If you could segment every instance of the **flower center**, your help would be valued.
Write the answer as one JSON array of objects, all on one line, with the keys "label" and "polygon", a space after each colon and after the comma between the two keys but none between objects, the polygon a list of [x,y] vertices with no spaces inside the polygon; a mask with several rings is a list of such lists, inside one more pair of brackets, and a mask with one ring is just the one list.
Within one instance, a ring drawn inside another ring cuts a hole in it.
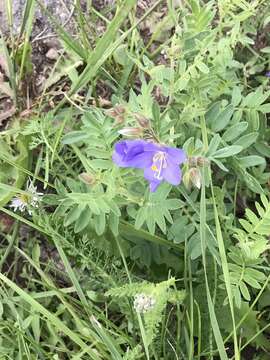
[{"label": "flower center", "polygon": [[21,194],[19,197],[20,201],[24,204],[29,204],[29,202],[31,198],[29,195],[25,194]]},{"label": "flower center", "polygon": [[155,154],[153,158],[153,162],[151,168],[155,173],[154,176],[156,179],[161,180],[163,179],[162,174],[162,170],[166,168],[167,166],[166,153],[160,151]]}]

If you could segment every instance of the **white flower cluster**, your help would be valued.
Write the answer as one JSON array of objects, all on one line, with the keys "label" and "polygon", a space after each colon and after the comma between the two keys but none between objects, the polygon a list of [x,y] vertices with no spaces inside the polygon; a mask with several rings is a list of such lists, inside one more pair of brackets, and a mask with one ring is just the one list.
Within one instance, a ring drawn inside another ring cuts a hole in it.
[{"label": "white flower cluster", "polygon": [[25,212],[26,209],[30,215],[32,215],[32,212],[31,208],[37,208],[41,199],[41,196],[44,194],[40,192],[37,192],[37,188],[30,179],[29,179],[27,183],[27,187],[26,191],[30,194],[22,194],[17,196],[12,199],[10,206],[15,211],[19,210],[21,212]]},{"label": "white flower cluster", "polygon": [[154,306],[156,302],[154,298],[152,296],[141,293],[135,296],[134,304],[133,305],[136,311],[140,313],[145,313],[153,309]]}]

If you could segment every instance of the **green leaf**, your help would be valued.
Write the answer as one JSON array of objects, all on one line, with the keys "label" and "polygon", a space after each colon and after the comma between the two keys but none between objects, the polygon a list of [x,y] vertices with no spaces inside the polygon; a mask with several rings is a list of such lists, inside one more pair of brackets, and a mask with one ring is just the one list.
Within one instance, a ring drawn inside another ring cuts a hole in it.
[{"label": "green leaf", "polygon": [[64,144],[71,144],[85,140],[90,136],[84,131],[74,131],[67,134],[63,137],[62,142]]},{"label": "green leaf", "polygon": [[205,117],[206,121],[210,128],[214,122],[218,114],[220,113],[221,109],[222,102],[220,101],[216,101],[218,102],[213,103],[211,107],[208,110],[205,115]]},{"label": "green leaf", "polygon": [[268,157],[270,157],[270,146],[262,142],[256,142],[254,146],[257,151],[262,155]]},{"label": "green leaf", "polygon": [[268,91],[264,93],[262,87],[258,87],[256,91],[254,92],[249,93],[244,99],[241,106],[251,108],[255,108],[257,109],[269,96],[270,92]]},{"label": "green leaf", "polygon": [[254,214],[256,213],[253,213],[250,209],[246,209],[246,213],[245,214],[248,219],[251,223],[257,224],[259,222],[259,218]]},{"label": "green leaf", "polygon": [[262,52],[263,53],[269,54],[270,52],[270,46],[266,46],[268,47],[265,47],[259,50]]},{"label": "green leaf", "polygon": [[260,106],[258,110],[265,114],[269,113],[270,111],[270,103],[266,103],[268,104],[264,104]]},{"label": "green leaf", "polygon": [[250,130],[257,131],[259,130],[260,124],[260,118],[259,113],[256,109],[252,109],[248,111],[246,111],[247,117],[247,119],[250,125]]},{"label": "green leaf", "polygon": [[113,54],[113,57],[116,63],[120,64],[122,66],[127,66],[131,61],[128,56],[127,47],[127,45],[125,44],[121,44],[115,51]]},{"label": "green leaf", "polygon": [[248,267],[247,269],[246,267],[245,274],[252,277],[260,282],[264,282],[266,278],[265,274],[261,271],[257,270],[253,268]]},{"label": "green leaf", "polygon": [[194,260],[201,256],[202,254],[201,246],[199,236],[196,232],[191,238],[188,243],[188,253],[190,254],[190,258],[193,260]]},{"label": "green leaf", "polygon": [[223,140],[227,142],[229,142],[240,136],[247,128],[248,127],[248,123],[246,122],[240,122],[240,123],[233,125],[226,130],[222,137]]},{"label": "green leaf", "polygon": [[234,144],[237,145],[241,146],[243,149],[247,148],[251,145],[256,142],[258,135],[258,133],[257,132],[253,132],[243,136],[237,140]]},{"label": "green leaf", "polygon": [[230,121],[234,112],[234,107],[231,103],[231,105],[229,105],[218,115],[212,123],[211,126],[212,130],[218,132],[216,131],[220,131],[226,127]]},{"label": "green leaf", "polygon": [[72,223],[76,221],[79,217],[84,209],[86,205],[85,204],[81,204],[81,205],[74,206],[68,213],[65,218],[64,225],[65,226],[67,227],[68,226]]},{"label": "green leaf", "polygon": [[236,107],[240,103],[242,98],[241,91],[239,87],[235,86],[233,89],[232,94],[232,100],[231,98],[232,105]]},{"label": "green leaf", "polygon": [[239,285],[241,293],[245,300],[250,301],[250,295],[248,289],[246,285],[243,281],[240,281]]},{"label": "green leaf", "polygon": [[236,155],[237,154],[242,151],[243,147],[238,145],[233,145],[231,146],[225,147],[215,152],[212,156],[214,158],[224,158]]},{"label": "green leaf", "polygon": [[104,232],[105,230],[106,222],[105,213],[100,213],[99,215],[95,216],[93,220],[94,220],[95,228],[97,235],[101,236]]},{"label": "green leaf", "polygon": [[190,75],[187,73],[183,73],[185,74],[182,74],[180,78],[175,82],[174,87],[175,91],[181,91],[185,89],[186,89],[187,86],[190,80]]},{"label": "green leaf", "polygon": [[114,235],[114,236],[118,236],[119,234],[119,216],[115,215],[114,213],[110,213],[109,216],[109,226],[111,230]]},{"label": "green leaf", "polygon": [[215,134],[211,140],[209,145],[207,155],[209,156],[215,153],[218,148],[219,145],[221,141],[221,136],[220,138],[219,134]]},{"label": "green leaf", "polygon": [[196,64],[197,68],[204,74],[208,74],[209,73],[209,69],[207,65],[200,61],[197,61]]},{"label": "green leaf", "polygon": [[262,194],[263,192],[263,190],[260,184],[257,179],[256,179],[250,174],[246,171],[245,171],[243,175],[243,178],[245,182],[249,188],[251,190],[255,192],[256,193]]},{"label": "green leaf", "polygon": [[251,276],[247,274],[244,274],[243,278],[246,283],[252,287],[256,289],[260,289],[261,287],[258,281]]},{"label": "green leaf", "polygon": [[136,217],[135,223],[135,227],[136,229],[140,229],[144,223],[146,218],[146,211],[145,207],[141,207],[138,211]]},{"label": "green leaf", "polygon": [[176,210],[184,206],[184,204],[181,200],[177,199],[167,199],[165,200],[165,204],[167,208],[167,209],[172,210]]},{"label": "green leaf", "polygon": [[[0,205],[2,206],[6,205],[15,194],[17,189],[20,190],[24,183],[26,178],[27,169],[30,165],[31,161],[31,153],[28,148],[29,137],[25,137],[21,135],[19,135],[15,146],[13,151],[8,145],[8,144],[0,139],[0,158],[3,162],[1,163],[0,176],[0,183],[4,183],[0,188]],[[13,190],[10,188],[8,189],[3,185],[8,183],[13,183]],[[14,152],[16,155],[12,155]]]},{"label": "green leaf", "polygon": [[245,167],[249,167],[261,165],[265,165],[265,163],[266,163],[264,158],[259,156],[253,155],[249,156],[248,156],[241,158],[238,159],[241,165],[241,166]]},{"label": "green leaf", "polygon": [[138,230],[145,222],[150,233],[154,235],[156,225],[158,225],[162,231],[162,232],[166,233],[166,223],[165,219],[171,222],[172,218],[170,214],[170,210],[176,210],[183,206],[183,202],[178,199],[166,199],[172,187],[166,184],[162,184],[159,188],[157,192],[149,195],[149,200],[141,207],[137,213],[136,217],[135,226]]},{"label": "green leaf", "polygon": [[216,159],[212,158],[211,160],[222,170],[226,172],[230,171],[224,166],[222,162]]},{"label": "green leaf", "polygon": [[91,220],[91,215],[92,215],[90,210],[88,206],[86,206],[84,210],[82,212],[80,216],[76,222],[74,229],[75,233],[78,233],[82,231],[88,225]]}]

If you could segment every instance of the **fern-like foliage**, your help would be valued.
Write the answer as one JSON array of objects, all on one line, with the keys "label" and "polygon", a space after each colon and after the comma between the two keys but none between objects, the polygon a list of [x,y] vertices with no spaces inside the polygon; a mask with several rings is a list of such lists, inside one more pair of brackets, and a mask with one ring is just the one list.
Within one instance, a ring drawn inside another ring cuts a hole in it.
[{"label": "fern-like foliage", "polygon": [[97,171],[111,169],[113,164],[111,160],[112,148],[113,144],[119,135],[116,128],[113,125],[113,120],[106,117],[99,109],[91,109],[93,110],[84,114],[82,118],[82,125],[80,130],[73,131],[64,136],[62,142],[65,144],[73,144],[81,142],[85,143],[85,148],[88,159],[87,163],[93,171]]},{"label": "fern-like foliage", "polygon": [[269,248],[269,241],[267,237],[270,233],[270,203],[266,197],[262,193],[261,198],[262,206],[258,201],[255,204],[258,214],[257,216],[251,209],[246,209],[246,219],[241,219],[240,222],[243,228],[244,229],[236,229],[235,236],[239,242],[239,246],[242,250],[247,258],[256,259]]},{"label": "fern-like foliage", "polygon": [[58,195],[47,196],[44,201],[53,205],[58,205],[53,216],[64,218],[64,226],[67,227],[73,225],[75,234],[84,230],[87,226],[91,226],[95,231],[97,235],[102,235],[105,231],[107,224],[115,235],[118,235],[118,230],[119,218],[121,214],[120,210],[114,199],[110,193],[104,191],[102,185],[98,184],[95,186],[90,187],[83,183],[68,178],[67,182],[69,189],[65,188],[60,182],[56,182],[56,187]]},{"label": "fern-like foliage", "polygon": [[148,344],[151,344],[157,335],[159,325],[162,320],[162,315],[167,304],[167,302],[177,303],[181,303],[185,296],[185,291],[180,291],[173,288],[175,285],[175,278],[170,278],[170,279],[157,284],[144,282],[128,284],[118,288],[110,289],[105,295],[110,296],[120,299],[125,298],[123,299],[133,298],[139,294],[144,294],[151,297],[154,301],[154,306],[143,314],[145,325],[146,336]]},{"label": "fern-like foliage", "polygon": [[236,305],[240,308],[241,304],[241,298],[249,302],[251,298],[249,288],[260,289],[262,284],[266,279],[265,273],[258,267],[264,260],[262,254],[266,252],[270,247],[268,237],[270,233],[270,204],[265,195],[261,195],[261,199],[262,205],[257,202],[255,204],[258,214],[257,216],[251,209],[246,209],[246,219],[241,219],[240,222],[243,228],[244,229],[235,229],[235,237],[239,242],[238,244],[239,248],[232,247],[228,255],[233,262],[234,263],[229,263],[230,274],[232,289]]},{"label": "fern-like foliage", "polygon": [[136,360],[143,357],[144,355],[142,350],[142,346],[139,344],[140,345],[136,345],[132,350],[130,349],[128,349],[125,355],[124,354],[123,360]]},{"label": "fern-like foliage", "polygon": [[[34,117],[29,120],[24,128],[22,132],[24,136],[29,136],[31,139],[29,146],[30,149],[34,149],[41,145],[41,144],[45,144],[50,152],[54,151],[53,150],[53,145],[55,137],[57,133],[57,129],[60,125],[53,122],[55,118],[53,112],[49,112],[42,116],[38,117]],[[58,116],[63,120],[64,113]]]},{"label": "fern-like foliage", "polygon": [[166,225],[166,220],[171,223],[173,223],[172,217],[169,210],[176,210],[183,206],[183,203],[178,199],[166,199],[172,187],[165,184],[159,187],[161,188],[155,193],[151,193],[148,198],[140,208],[137,213],[136,217],[135,226],[136,228],[140,228],[145,222],[147,226],[150,233],[154,234],[155,232],[156,224],[160,228],[163,233],[166,233],[167,226]]}]

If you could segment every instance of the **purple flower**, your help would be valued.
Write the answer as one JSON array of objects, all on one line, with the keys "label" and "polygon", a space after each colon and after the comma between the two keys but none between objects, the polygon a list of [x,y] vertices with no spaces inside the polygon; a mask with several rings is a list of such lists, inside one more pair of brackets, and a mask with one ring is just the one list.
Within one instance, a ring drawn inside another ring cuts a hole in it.
[{"label": "purple flower", "polygon": [[182,174],[179,165],[186,161],[186,156],[183,150],[141,140],[123,140],[116,143],[114,152],[112,158],[115,163],[120,167],[131,167],[144,169],[144,176],[150,185],[150,191],[154,192],[164,180],[173,185],[180,185]]},{"label": "purple flower", "polygon": [[267,71],[265,75],[266,77],[270,78],[270,71]]}]

